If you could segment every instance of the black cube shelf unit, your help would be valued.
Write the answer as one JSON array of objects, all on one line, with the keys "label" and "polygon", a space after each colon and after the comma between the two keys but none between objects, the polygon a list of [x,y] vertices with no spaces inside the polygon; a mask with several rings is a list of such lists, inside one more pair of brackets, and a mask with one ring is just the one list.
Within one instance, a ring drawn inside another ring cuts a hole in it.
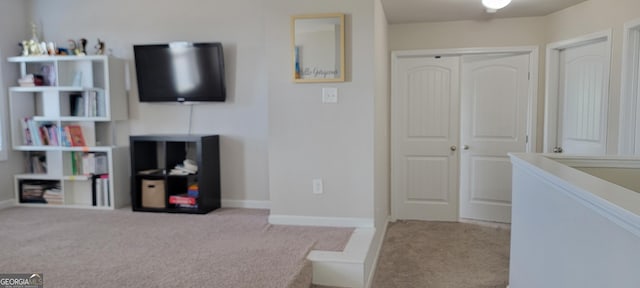
[{"label": "black cube shelf unit", "polygon": [[[130,136],[131,166],[131,197],[133,211],[185,213],[204,214],[221,207],[220,192],[220,172],[219,135],[190,135],[144,135]],[[197,184],[198,190],[195,205],[173,204],[168,200],[171,196],[188,194],[189,185]],[[183,163],[186,158],[195,161],[198,167],[197,173],[185,175],[173,175],[169,172],[178,165]]]}]

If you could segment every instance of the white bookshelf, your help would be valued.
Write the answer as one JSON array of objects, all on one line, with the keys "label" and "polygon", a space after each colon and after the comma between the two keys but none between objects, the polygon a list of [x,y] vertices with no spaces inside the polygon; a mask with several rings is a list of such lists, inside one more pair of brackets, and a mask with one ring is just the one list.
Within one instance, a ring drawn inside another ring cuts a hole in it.
[{"label": "white bookshelf", "polygon": [[[130,196],[128,192],[129,158],[128,139],[119,139],[118,135],[126,135],[126,126],[119,122],[127,119],[128,115],[125,81],[125,61],[113,57],[97,55],[93,56],[39,56],[9,57],[8,62],[19,65],[21,78],[28,74],[41,74],[47,79],[44,86],[17,86],[9,88],[11,139],[13,150],[24,151],[25,163],[24,173],[15,175],[15,193],[18,205],[44,207],[56,207],[106,209],[113,209],[130,204]],[[34,199],[26,200],[22,196],[24,185],[35,191],[39,185],[52,189],[56,199],[62,200],[42,203]],[[84,145],[73,145],[62,140],[67,125],[81,127]],[[93,177],[88,168],[96,166],[87,160],[90,153],[106,162],[106,168],[100,172],[101,177]],[[44,75],[43,68],[51,72],[50,76]],[[40,130],[47,130],[47,136],[42,135]]]}]

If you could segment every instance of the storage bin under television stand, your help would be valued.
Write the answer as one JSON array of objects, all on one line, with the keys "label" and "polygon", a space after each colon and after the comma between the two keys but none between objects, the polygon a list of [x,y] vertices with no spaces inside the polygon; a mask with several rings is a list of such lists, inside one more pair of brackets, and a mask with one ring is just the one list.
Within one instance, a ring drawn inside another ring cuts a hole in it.
[{"label": "storage bin under television stand", "polygon": [[[9,88],[9,109],[13,150],[24,151],[25,163],[25,172],[15,176],[15,193],[18,205],[45,207],[65,207],[103,209],[112,209],[128,205],[130,200],[126,192],[129,161],[126,137],[127,127],[121,121],[127,119],[127,102],[125,86],[125,61],[109,56],[98,55],[94,56],[38,56],[10,57],[7,62],[19,64],[21,78],[28,74],[44,74],[45,82],[40,86],[17,86]],[[62,139],[66,127],[75,127],[74,131],[82,133],[83,142],[68,143]]]},{"label": "storage bin under television stand", "polygon": [[[219,135],[140,135],[130,137],[131,161],[131,198],[133,211],[160,212],[189,213],[204,214],[221,207],[220,188]],[[188,194],[189,185],[197,184],[199,194],[193,198],[195,205],[188,206],[170,203],[170,196]],[[183,164],[185,159],[193,160],[197,166],[197,173],[185,175],[171,175],[170,171],[179,164]]]}]

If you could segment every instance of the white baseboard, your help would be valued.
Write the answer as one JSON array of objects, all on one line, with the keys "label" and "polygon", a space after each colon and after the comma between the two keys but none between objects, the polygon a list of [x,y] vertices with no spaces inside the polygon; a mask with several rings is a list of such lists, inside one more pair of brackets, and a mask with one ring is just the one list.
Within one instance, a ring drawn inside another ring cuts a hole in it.
[{"label": "white baseboard", "polygon": [[371,266],[367,280],[364,286],[368,288],[372,285],[379,258],[379,257],[381,250],[386,234],[388,226],[390,219],[387,219],[389,220],[385,222],[383,227],[381,233],[376,249],[373,253],[375,254],[371,255],[372,258],[373,256],[373,262]]},{"label": "white baseboard", "polygon": [[14,199],[6,199],[8,200],[4,200],[0,201],[0,210],[8,208],[13,207],[16,205],[16,200]]},{"label": "white baseboard", "polygon": [[221,202],[221,206],[225,208],[240,208],[261,209],[270,209],[271,205],[270,201],[262,200],[228,200],[222,199]]},{"label": "white baseboard", "polygon": [[373,219],[369,218],[360,218],[338,217],[323,217],[305,216],[283,215],[275,215],[271,214],[268,219],[270,224],[279,225],[313,226],[340,227],[372,228],[374,227]]}]

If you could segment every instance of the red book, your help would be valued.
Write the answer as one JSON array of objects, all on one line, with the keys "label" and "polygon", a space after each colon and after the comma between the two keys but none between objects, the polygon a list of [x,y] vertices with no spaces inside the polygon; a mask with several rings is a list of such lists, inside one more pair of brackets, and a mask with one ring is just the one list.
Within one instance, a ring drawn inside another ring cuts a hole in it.
[{"label": "red book", "polygon": [[169,198],[169,203],[172,204],[180,204],[195,205],[196,203],[196,198],[187,196],[183,194],[184,195],[171,195]]},{"label": "red book", "polygon": [[77,125],[67,125],[69,126],[65,126],[65,132],[69,141],[72,147],[73,146],[86,146],[85,140],[84,140],[81,126]]}]

